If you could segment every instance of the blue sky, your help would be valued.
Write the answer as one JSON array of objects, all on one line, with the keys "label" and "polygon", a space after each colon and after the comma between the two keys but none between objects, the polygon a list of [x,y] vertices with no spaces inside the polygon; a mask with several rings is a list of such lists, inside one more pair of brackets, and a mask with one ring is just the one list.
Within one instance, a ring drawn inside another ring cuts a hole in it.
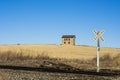
[{"label": "blue sky", "polygon": [[120,36],[119,38],[120,32],[120,0],[0,0],[0,44],[15,44],[19,43],[22,44],[61,44],[61,36],[65,34],[72,34],[76,35],[76,44],[79,45],[90,45],[95,46],[97,42],[93,42],[93,39],[95,36],[92,31],[95,29],[96,30],[105,30],[105,32],[103,36],[106,42],[102,42],[101,45],[103,47],[113,47],[120,48]]}]

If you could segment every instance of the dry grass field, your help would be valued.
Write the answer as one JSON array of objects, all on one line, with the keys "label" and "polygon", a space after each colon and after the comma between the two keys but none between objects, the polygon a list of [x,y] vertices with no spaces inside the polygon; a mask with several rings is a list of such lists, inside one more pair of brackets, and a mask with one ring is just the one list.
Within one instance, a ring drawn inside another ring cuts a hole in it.
[{"label": "dry grass field", "polygon": [[[7,45],[9,46],[5,45],[7,46],[0,46],[0,60],[4,61],[8,61],[12,60],[13,61],[17,61],[17,59],[23,60],[27,60],[42,59],[47,59],[47,60],[51,59],[56,60],[56,59],[61,62],[68,65],[79,68],[85,68],[86,66],[86,69],[95,69],[96,67],[96,55],[97,49],[96,47],[86,46],[71,46],[55,45]],[[100,62],[101,68],[107,68],[116,69],[120,69],[120,49],[110,48],[101,48],[100,58]],[[26,62],[25,66],[27,64]],[[10,63],[12,63],[11,61]]]},{"label": "dry grass field", "polygon": [[[120,78],[119,73],[120,75],[120,49],[110,48],[101,48],[100,61],[100,72],[98,75],[96,72],[96,51],[97,51],[96,47],[84,46],[73,46],[53,45],[6,45],[2,46],[1,44],[0,49],[0,79],[3,80],[72,80],[70,79],[75,80],[119,80]],[[34,77],[33,75],[34,73]],[[46,76],[47,74],[47,78]]]},{"label": "dry grass field", "polygon": [[[52,58],[57,58],[72,59],[82,59],[80,60],[92,59],[96,57],[96,51],[97,51],[96,47],[82,46],[70,46],[54,45],[9,45],[7,46],[0,46],[0,55],[5,53],[10,52],[17,54],[18,53],[22,53],[24,57],[25,56],[28,55],[32,57],[35,57],[40,55],[44,56],[48,56]],[[109,55],[112,57],[116,56],[120,53],[120,49],[110,48],[101,48],[101,51],[100,56]]]}]

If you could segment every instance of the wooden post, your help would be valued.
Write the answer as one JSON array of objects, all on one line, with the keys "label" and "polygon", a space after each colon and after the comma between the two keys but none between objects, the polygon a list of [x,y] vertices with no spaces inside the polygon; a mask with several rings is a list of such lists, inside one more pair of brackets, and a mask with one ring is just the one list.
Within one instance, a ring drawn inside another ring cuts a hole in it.
[{"label": "wooden post", "polygon": [[99,72],[99,64],[100,52],[100,40],[98,38],[97,43],[97,72]]}]

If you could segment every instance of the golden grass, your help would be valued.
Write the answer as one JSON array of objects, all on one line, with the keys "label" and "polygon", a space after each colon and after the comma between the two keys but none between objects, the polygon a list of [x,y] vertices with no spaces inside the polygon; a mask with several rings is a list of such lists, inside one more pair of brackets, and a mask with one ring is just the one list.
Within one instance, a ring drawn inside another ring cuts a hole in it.
[{"label": "golden grass", "polygon": [[[71,46],[55,45],[9,45],[7,46],[0,46],[0,54],[10,51],[16,54],[19,53],[23,53],[24,56],[28,55],[32,57],[37,57],[39,55],[46,55],[52,58],[58,58],[73,59],[83,59],[81,60],[91,59],[95,57],[96,57],[96,53],[97,51],[96,47],[79,46]],[[120,49],[108,48],[101,48],[101,52],[100,56],[103,56],[108,54],[113,57],[114,56],[115,56],[120,53]]]}]

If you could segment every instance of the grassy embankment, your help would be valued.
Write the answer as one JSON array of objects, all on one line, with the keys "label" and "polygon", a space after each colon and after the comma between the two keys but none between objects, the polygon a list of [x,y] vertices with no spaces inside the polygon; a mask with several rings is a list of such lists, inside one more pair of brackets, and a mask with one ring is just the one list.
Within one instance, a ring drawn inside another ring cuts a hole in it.
[{"label": "grassy embankment", "polygon": [[[57,61],[71,66],[79,68],[94,69],[96,68],[96,51],[97,51],[95,47],[81,46],[69,46],[53,45],[11,45],[7,46],[0,46],[0,58],[1,62],[5,62],[9,61],[9,63],[13,61],[15,61],[13,62],[20,60],[18,61],[37,60],[43,59],[48,60],[52,60],[57,62]],[[116,69],[120,69],[120,49],[108,48],[103,48],[102,47],[100,56],[101,56],[100,60],[100,64],[101,68],[107,68]],[[24,64],[23,61],[22,63]],[[33,64],[35,64],[34,62]],[[28,63],[29,65],[29,62]]]}]

